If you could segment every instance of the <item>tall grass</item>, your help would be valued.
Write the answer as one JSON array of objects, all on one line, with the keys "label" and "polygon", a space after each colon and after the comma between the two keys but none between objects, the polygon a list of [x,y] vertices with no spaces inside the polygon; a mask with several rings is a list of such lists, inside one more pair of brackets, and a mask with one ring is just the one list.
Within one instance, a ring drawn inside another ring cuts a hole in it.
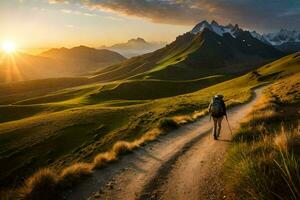
[{"label": "tall grass", "polygon": [[233,144],[227,156],[224,168],[228,192],[234,192],[238,198],[245,199],[264,199],[268,200],[275,199],[289,199],[293,200],[300,199],[300,138],[299,127],[290,130],[285,128],[288,125],[282,124],[280,130],[276,129],[281,122],[283,116],[278,113],[279,106],[274,98],[265,97],[255,105],[255,108],[248,116],[238,132],[232,137]]},{"label": "tall grass", "polygon": [[293,150],[299,148],[299,138],[299,134],[291,131],[286,131],[279,133],[269,133],[268,136],[263,136],[257,141],[253,141],[252,143],[238,142],[232,147],[227,157],[224,170],[228,181],[229,190],[231,190],[235,193],[248,199],[291,199],[295,200],[300,198],[299,187],[300,189],[300,156]]},{"label": "tall grass", "polygon": [[278,160],[274,160],[274,161],[280,170],[281,174],[281,175],[289,189],[291,199],[295,200],[300,199],[300,164],[299,159],[297,159],[293,153],[281,152],[281,158]]},{"label": "tall grass", "polygon": [[289,152],[300,149],[300,133],[299,128],[296,129],[292,131],[286,130],[282,124],[280,134],[277,135],[274,139],[274,141],[277,147],[283,152]]}]

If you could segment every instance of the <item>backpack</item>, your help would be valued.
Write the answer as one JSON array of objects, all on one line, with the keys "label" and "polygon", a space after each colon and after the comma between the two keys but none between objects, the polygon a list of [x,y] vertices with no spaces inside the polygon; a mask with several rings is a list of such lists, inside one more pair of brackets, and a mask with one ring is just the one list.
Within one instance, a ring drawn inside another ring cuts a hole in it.
[{"label": "backpack", "polygon": [[222,100],[218,98],[213,98],[213,101],[211,105],[210,110],[212,116],[222,116],[224,112],[222,104]]}]

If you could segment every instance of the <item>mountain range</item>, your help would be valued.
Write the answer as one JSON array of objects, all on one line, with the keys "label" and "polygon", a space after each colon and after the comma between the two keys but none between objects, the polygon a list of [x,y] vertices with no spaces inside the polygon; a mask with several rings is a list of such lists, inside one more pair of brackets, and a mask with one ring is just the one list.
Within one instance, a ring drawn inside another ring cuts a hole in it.
[{"label": "mountain range", "polygon": [[242,30],[238,25],[231,25],[223,26],[214,21],[210,23],[203,21],[195,26],[191,31],[177,37],[175,41],[156,51],[143,55],[129,59],[119,64],[107,68],[96,73],[93,78],[102,81],[108,81],[122,79],[149,79],[172,80],[186,80],[195,79],[218,74],[223,74],[231,75],[244,72],[254,68],[262,64],[278,58],[285,54],[272,46],[252,36],[251,32]]},{"label": "mountain range", "polygon": [[103,46],[100,48],[108,49],[119,52],[121,54],[128,58],[147,53],[154,51],[166,45],[166,43],[162,42],[148,42],[143,39],[138,37],[139,38],[129,40],[125,43],[114,44],[114,45],[107,47],[108,46]]},{"label": "mountain range", "polygon": [[85,73],[106,67],[120,62],[127,59],[120,54],[116,52],[110,50],[104,49],[97,49],[84,46],[77,46],[79,47],[69,48],[51,49],[40,54],[40,56],[53,59],[54,60],[60,62],[66,66],[64,67],[71,67],[72,74],[78,74]]},{"label": "mountain range", "polygon": [[[277,33],[261,34],[254,31],[244,30],[237,25],[221,25],[214,21],[210,23],[206,21],[202,21],[196,25],[193,29],[179,36],[172,42],[161,48],[162,43],[155,43],[146,42],[143,38],[131,39],[126,43],[116,44],[106,49],[97,49],[84,46],[80,46],[68,49],[68,48],[51,49],[36,56],[29,55],[22,53],[15,54],[13,63],[10,57],[2,56],[0,74],[0,82],[26,80],[59,77],[87,75],[93,74],[89,78],[94,81],[99,81],[104,82],[124,79],[135,80],[145,79],[152,80],[192,80],[215,75],[232,76],[246,72],[258,66],[276,59],[285,55],[299,50],[299,33],[295,31],[281,30]],[[127,59],[123,56],[115,51],[123,52],[128,56],[143,53],[143,55],[137,56]]]},{"label": "mountain range", "polygon": [[[278,32],[261,34],[255,31],[251,31],[250,34],[257,39],[269,45],[271,45],[278,49],[287,53],[293,53],[299,51],[300,51],[300,32],[295,31],[297,30],[292,30],[280,29]],[[215,21],[213,21],[210,23],[205,20],[201,22],[194,27],[191,32],[195,34],[199,33],[200,32],[205,28],[206,28],[216,33],[221,36],[226,33],[232,34],[230,35],[234,37],[240,32],[243,31],[237,24],[235,25],[229,24],[224,26],[219,24]]]},{"label": "mountain range", "polygon": [[39,79],[57,77],[76,76],[85,74],[120,62],[127,59],[118,53],[108,50],[100,50],[83,46],[79,46],[69,49],[65,48],[51,49],[35,56],[20,52],[18,52],[13,55],[2,54],[0,62],[0,82],[11,82],[25,80]]}]

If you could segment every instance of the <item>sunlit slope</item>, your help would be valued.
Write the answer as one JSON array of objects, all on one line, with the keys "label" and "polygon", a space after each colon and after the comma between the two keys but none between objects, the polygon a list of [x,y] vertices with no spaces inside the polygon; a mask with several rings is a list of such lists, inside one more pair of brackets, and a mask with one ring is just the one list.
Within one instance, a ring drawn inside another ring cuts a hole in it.
[{"label": "sunlit slope", "polygon": [[50,77],[57,77],[66,76],[66,74],[62,67],[59,63],[52,59],[39,56],[34,56],[27,54],[19,52],[14,52],[10,54],[7,54],[0,52],[0,83],[7,83],[26,80],[35,79],[39,78],[40,79]]},{"label": "sunlit slope", "polygon": [[[192,93],[166,98],[147,100],[126,100],[116,97],[111,101],[103,96],[90,99],[92,94],[102,89],[108,90],[117,86],[113,83],[109,85],[93,84],[89,86],[81,86],[46,95],[42,97],[19,102],[29,105],[0,106],[1,119],[0,128],[0,162],[4,164],[0,165],[0,178],[2,186],[12,184],[22,176],[28,175],[40,167],[51,166],[59,168],[76,161],[88,160],[97,153],[110,148],[112,144],[118,140],[131,140],[140,136],[150,129],[158,127],[160,120],[177,115],[188,114],[206,108],[211,96],[217,93],[223,93],[228,104],[243,102],[249,99],[251,88],[293,73],[299,73],[300,67],[300,57],[298,53],[262,67],[255,72],[221,83],[206,88]],[[69,97],[63,99],[60,95]]]},{"label": "sunlit slope", "polygon": [[0,105],[6,104],[10,104],[26,99],[33,98],[38,96],[42,96],[52,92],[66,88],[87,84],[91,82],[88,78],[84,77],[72,77],[68,78],[55,78],[43,79],[27,81],[21,81],[12,83],[0,84]]}]

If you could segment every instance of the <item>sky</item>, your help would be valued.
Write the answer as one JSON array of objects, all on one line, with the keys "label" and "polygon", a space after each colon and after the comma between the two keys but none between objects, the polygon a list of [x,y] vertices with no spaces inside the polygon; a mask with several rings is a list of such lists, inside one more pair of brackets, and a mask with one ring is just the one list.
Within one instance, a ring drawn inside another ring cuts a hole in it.
[{"label": "sky", "polygon": [[158,41],[171,42],[179,35],[190,30],[194,25],[203,20],[215,20],[222,24],[230,23],[239,25],[244,28],[261,32],[271,32],[283,28],[300,30],[300,0],[0,0],[0,41],[11,40],[15,42],[19,49],[38,49],[58,47],[70,47],[80,45],[85,45],[95,47],[117,43],[124,42],[132,38],[142,37],[148,41]]}]

